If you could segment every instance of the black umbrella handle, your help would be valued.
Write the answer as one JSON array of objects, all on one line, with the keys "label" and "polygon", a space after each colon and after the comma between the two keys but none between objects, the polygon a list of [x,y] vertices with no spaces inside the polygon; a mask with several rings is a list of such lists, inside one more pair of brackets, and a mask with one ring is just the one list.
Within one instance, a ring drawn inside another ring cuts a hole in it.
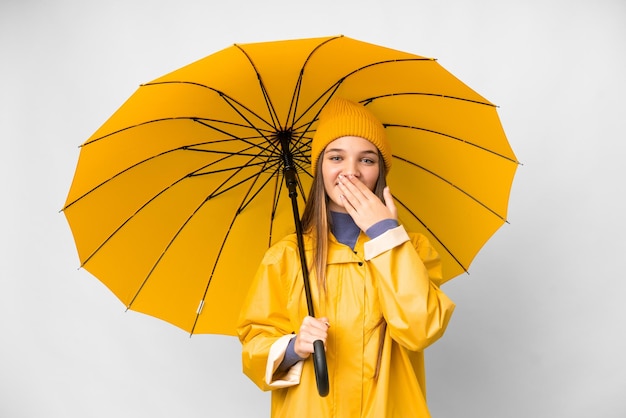
[{"label": "black umbrella handle", "polygon": [[317,387],[319,395],[323,397],[327,396],[329,392],[329,386],[328,371],[325,352],[324,344],[321,340],[317,340],[313,342],[314,348],[313,358]]}]

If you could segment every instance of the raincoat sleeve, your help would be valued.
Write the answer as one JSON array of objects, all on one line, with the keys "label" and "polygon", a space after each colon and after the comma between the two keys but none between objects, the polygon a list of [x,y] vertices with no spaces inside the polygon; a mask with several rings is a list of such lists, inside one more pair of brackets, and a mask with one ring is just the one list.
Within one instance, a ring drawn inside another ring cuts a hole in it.
[{"label": "raincoat sleeve", "polygon": [[426,237],[420,234],[408,235],[403,226],[398,226],[365,243],[365,257],[375,278],[382,310],[391,337],[401,345],[412,351],[421,351],[443,335],[455,306],[454,304],[439,288],[442,279],[441,262],[437,253]]},{"label": "raincoat sleeve", "polygon": [[286,308],[289,288],[299,270],[293,260],[290,247],[278,245],[269,249],[258,269],[241,312],[237,332],[242,345],[242,364],[244,373],[262,390],[269,390],[296,385],[300,382],[300,377],[303,365],[302,360],[296,363],[284,373],[277,374],[276,371],[282,360],[290,340],[295,337],[294,328]]}]

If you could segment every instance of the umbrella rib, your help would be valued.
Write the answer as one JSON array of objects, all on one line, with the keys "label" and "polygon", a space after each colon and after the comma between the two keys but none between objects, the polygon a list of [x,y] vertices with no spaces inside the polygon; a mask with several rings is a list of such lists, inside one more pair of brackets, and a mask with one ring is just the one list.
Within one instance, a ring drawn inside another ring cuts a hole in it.
[{"label": "umbrella rib", "polygon": [[[225,246],[233,226],[239,215],[243,209],[243,207],[249,203],[248,198],[259,177],[258,175],[252,183],[241,201],[240,205],[234,215],[223,239],[222,238],[222,243],[218,252],[210,274],[208,278],[206,286],[196,314],[192,328],[190,333],[193,334],[203,307],[210,286],[222,252],[223,252]],[[193,216],[209,199],[207,198],[192,215]]]},{"label": "umbrella rib", "polygon": [[[237,172],[235,173],[221,184],[222,187],[225,184],[237,174],[241,169],[263,165],[263,162],[258,162],[254,163],[250,163],[243,165],[208,171],[203,171],[199,173],[198,172],[185,175],[188,177],[198,177],[237,170]],[[229,188],[212,195],[212,198],[228,190],[234,186],[229,187]],[[250,154],[238,154],[236,155],[249,156],[253,157],[252,159],[256,158],[258,155]],[[251,176],[245,180],[248,180],[252,176]],[[205,152],[210,152],[209,150]]]},{"label": "umbrella rib", "polygon": [[415,95],[436,97],[440,98],[457,100],[491,107],[496,108],[497,106],[492,103],[466,98],[461,97],[442,94],[421,92],[397,92],[395,93],[387,94],[383,95],[375,96],[362,100],[361,102],[365,107],[372,102],[377,99],[388,97],[406,95]]},{"label": "umbrella rib", "polygon": [[[247,163],[234,168],[237,171],[231,175],[228,179],[225,180],[207,197],[212,198],[218,196],[248,181],[266,170],[267,162],[273,159],[268,157],[265,161],[254,163],[250,162],[258,157],[262,154],[237,154],[236,155],[251,155],[252,157]],[[245,168],[253,166],[258,166],[260,165],[264,166],[257,173],[253,174],[230,186],[216,193],[218,191],[240,172]],[[195,174],[191,174],[188,176],[203,176],[219,172],[230,171],[234,169],[229,167],[228,169],[216,170],[208,172],[204,172]],[[200,152],[205,150],[196,150]],[[278,160],[278,164],[280,164],[280,160]],[[276,162],[272,165],[275,166]]]},{"label": "umbrella rib", "polygon": [[251,57],[244,49],[240,44],[234,44],[235,47],[240,50],[242,54],[246,57],[256,75],[259,85],[261,91],[263,95],[266,106],[269,112],[272,119],[272,125],[277,131],[282,129],[278,117],[276,110],[270,98],[266,87],[264,83],[261,75]]},{"label": "umbrella rib", "polygon": [[419,217],[415,212],[414,212],[405,204],[394,195],[393,196],[394,200],[409,212],[413,218],[417,220],[435,239],[445,250],[460,267],[467,273],[469,271],[453,253],[439,238],[435,232],[430,229]]},{"label": "umbrella rib", "polygon": [[[288,119],[287,126],[294,126],[296,122],[296,117],[298,105],[300,101],[300,96],[304,74],[305,70],[313,55],[326,44],[337,39],[343,38],[343,35],[338,36],[323,40],[320,44],[316,45],[310,52],[304,61],[299,74],[289,108]],[[309,111],[312,105],[316,104],[319,99],[310,106],[305,111],[301,117]]]},{"label": "umbrella rib", "polygon": [[[188,81],[171,81],[152,82],[141,85],[143,86],[155,86],[163,84],[186,84],[205,88],[218,94],[229,106],[247,122],[247,127],[256,130],[259,134],[265,138],[265,136],[262,131],[245,116],[243,114],[233,103],[256,117],[265,124],[272,130],[276,130],[275,116],[272,112],[272,121],[267,121],[258,113],[226,93],[212,87],[200,83]],[[257,71],[257,75],[260,76]],[[264,95],[267,93],[264,91]],[[262,86],[263,90],[264,86]]]},{"label": "umbrella rib", "polygon": [[271,214],[271,218],[268,237],[268,249],[271,244],[273,235],[274,220],[276,212],[280,198],[283,187],[282,187],[284,179],[284,174],[278,174],[278,169],[275,177],[275,181],[273,193],[272,207]]},{"label": "umbrella rib", "polygon": [[[221,151],[211,150],[199,148],[194,148],[194,146],[186,146],[181,148],[182,150],[196,152],[200,153],[215,154],[219,154],[228,155],[229,157],[236,156],[243,156],[258,157],[262,154],[260,153],[236,152]],[[229,169],[217,170],[220,171],[225,171]],[[256,163],[252,165],[258,165],[261,163]],[[202,175],[201,173],[196,175]]]},{"label": "umbrella rib", "polygon": [[[374,66],[402,62],[435,61],[431,58],[402,58],[404,59],[389,60],[373,62],[355,69],[338,78],[335,82],[319,95],[317,99],[312,102],[303,112],[301,115],[294,119],[294,124],[304,118],[314,105],[318,103],[324,96],[330,95],[326,101],[327,103],[345,80],[359,72]],[[312,121],[307,124],[310,125],[319,115],[319,111],[318,114]]]},{"label": "umbrella rib", "polygon": [[[237,126],[254,129],[260,136],[256,137],[250,137],[246,138],[234,136],[228,132],[218,128],[210,124],[205,123],[206,120],[212,120],[210,119],[199,119],[201,118],[193,119],[197,122],[207,127],[215,130],[224,134],[232,136],[232,140],[238,140],[251,145],[251,148],[257,148],[264,152],[272,153],[272,150],[265,146],[262,146],[262,144],[249,141],[249,139],[263,139],[262,143],[271,143],[271,141],[268,141],[266,134],[272,133],[269,131],[264,131],[259,128],[254,127],[232,104],[228,102],[229,106],[231,106],[242,118],[248,122],[248,125],[235,124]],[[240,153],[235,153],[232,155],[245,155]],[[255,156],[261,155],[263,153],[259,153]],[[218,120],[214,120],[212,121],[223,122]]]},{"label": "umbrella rib", "polygon": [[[143,204],[131,215],[124,221],[81,263],[81,267],[85,266],[100,250],[108,242],[131,220],[148,205],[169,189],[187,178],[200,175],[195,173],[203,170],[230,157],[231,155],[212,162],[184,175],[154,195]],[[70,206],[108,182],[137,166],[158,157],[183,148],[167,151],[156,156],[151,157],[123,170],[95,187],[77,199],[66,206],[63,210],[67,209]],[[257,163],[255,164],[246,164],[222,170],[215,170],[215,172],[220,172],[234,170],[238,170],[237,172],[246,167],[253,165],[260,165]],[[224,185],[229,180],[227,180],[218,186],[217,190]],[[215,197],[212,193],[208,198]],[[235,175],[233,174],[229,179]]]},{"label": "umbrella rib", "polygon": [[[282,186],[284,183],[284,173],[279,173],[279,170],[277,169],[274,176],[275,177],[274,194],[272,204],[271,219],[268,237],[268,249],[272,242],[274,222],[275,216],[282,193],[284,189]],[[298,177],[298,187],[305,202],[306,202],[305,195]]]},{"label": "umbrella rib", "polygon": [[130,166],[125,168],[121,171],[115,174],[109,178],[103,181],[87,191],[77,198],[63,207],[61,211],[65,211],[73,205],[78,202],[109,182],[113,180],[127,172],[137,167],[154,159],[161,157],[170,153],[182,150],[182,147],[164,151],[160,153],[149,157]]},{"label": "umbrella rib", "polygon": [[346,77],[344,76],[323,92],[309,105],[299,117],[295,118],[295,115],[293,120],[294,125],[302,119],[303,119],[308,112],[319,102],[324,98],[322,97],[328,96],[324,104],[320,108],[315,116],[308,121],[298,127],[298,129],[304,129],[303,134],[307,132],[309,127],[317,120],[322,110],[339,88]]},{"label": "umbrella rib", "polygon": [[[62,208],[61,211],[65,210],[106,184],[111,181],[129,171],[141,165],[173,152],[184,150],[183,151],[187,150],[197,152],[201,151],[227,155],[225,157],[204,166],[195,171],[197,171],[205,169],[211,165],[221,162],[230,157],[240,155],[258,156],[260,154],[250,154],[229,152],[223,151],[225,152],[201,150],[192,147],[202,145],[213,142],[203,142],[196,144],[184,146],[164,151],[158,154],[151,156],[128,167],[110,177],[86,192]],[[228,139],[230,140],[216,141],[214,142],[224,142],[233,141],[237,139]],[[191,176],[194,174],[190,173],[185,176]],[[239,167],[233,167],[232,169],[236,169]],[[252,146],[246,150],[253,148]],[[219,170],[223,172],[227,170]]]},{"label": "umbrella rib", "polygon": [[[310,143],[307,144],[304,140],[312,124],[316,122],[323,109],[333,96],[340,86],[340,81],[328,89],[321,95],[315,100],[309,106],[304,112],[301,116],[293,121],[294,124],[313,108],[314,105],[321,101],[324,96],[328,95],[328,96],[325,102],[319,109],[314,117],[313,117],[307,122],[293,129],[294,132],[301,132],[296,141],[294,147],[301,150],[305,147],[310,149]],[[330,90],[333,92],[329,94]]]},{"label": "umbrella rib", "polygon": [[[296,117],[294,113],[294,125],[304,117],[323,97],[328,96],[326,103],[330,100],[344,81],[355,74],[368,68],[380,65],[391,64],[399,62],[431,62],[436,60],[432,58],[427,58],[422,57],[418,58],[405,58],[401,59],[380,61],[368,64],[353,70],[341,77],[332,85],[319,95],[320,96],[307,107],[300,116]],[[397,95],[420,95],[438,97],[469,102],[472,103],[495,107],[492,103],[479,101],[460,97],[439,94],[420,92],[399,92],[391,94],[371,97],[360,101],[363,105],[367,105],[373,101],[380,98]],[[302,126],[305,127],[304,133],[306,133],[311,125],[316,121],[319,116],[320,110],[316,116]]]},{"label": "umbrella rib", "polygon": [[[267,172],[272,171],[273,173],[268,176],[268,178],[248,200],[241,205],[239,211],[243,211],[258,195],[262,190],[269,182],[273,177],[278,177],[277,174],[279,171],[281,165],[280,161],[272,164],[262,170],[262,172]],[[252,176],[247,179],[249,180]]]},{"label": "umbrella rib", "polygon": [[[263,137],[267,143],[271,145],[274,151],[280,152],[277,144],[270,140],[264,132],[259,129],[242,114],[232,103],[227,100],[227,103],[249,124],[249,127],[257,131],[261,137]],[[275,126],[272,126],[273,131],[268,132],[270,133],[278,132],[279,128]],[[239,104],[240,103],[232,99],[235,103]],[[259,118],[261,117],[255,114]],[[271,118],[274,118],[273,114]],[[269,150],[266,147],[265,150]]]},{"label": "umbrella rib", "polygon": [[439,179],[471,199],[478,204],[498,218],[503,221],[507,223],[507,220],[488,206],[479,200],[475,197],[464,190],[450,181],[438,174],[416,163],[399,156],[393,154],[393,157],[399,160],[403,161],[424,171]]},{"label": "umbrella rib", "polygon": [[[183,223],[172,237],[159,256],[149,271],[127,306],[127,309],[131,309],[133,304],[152,275],[169,249],[185,227],[208,199],[205,199]],[[128,222],[137,212],[127,220],[124,224]],[[167,189],[164,189],[159,195],[161,194]],[[158,195],[152,199],[150,201],[157,197]],[[140,210],[146,206],[144,205]],[[119,229],[114,232],[115,234]]]},{"label": "umbrella rib", "polygon": [[[333,40],[338,39],[343,37],[343,35],[339,36],[324,40],[324,41],[311,50],[304,62],[295,85],[284,126],[280,122],[274,105],[273,104],[261,75],[250,55],[245,50],[242,45],[237,44],[233,45],[236,47],[242,52],[249,62],[255,73],[267,107],[272,119],[274,128],[278,131],[285,129],[288,126],[294,126],[296,119],[297,109],[305,68],[308,63],[315,52],[327,43]],[[309,107],[299,119],[307,113],[311,106]]]},{"label": "umbrella rib", "polygon": [[[169,189],[175,185],[182,181],[190,175],[185,175],[169,185],[157,193],[149,199],[143,204],[131,215],[125,220],[99,245],[92,252],[81,264],[81,267],[84,267],[105,245],[129,222],[140,212],[152,202]],[[124,172],[117,173],[115,177],[119,175]],[[103,183],[95,188],[100,187]]]},{"label": "umbrella rib", "polygon": [[[185,228],[191,220],[208,201],[225,191],[219,193],[211,192],[182,224],[165,247],[138,288],[133,297],[127,306],[129,310],[132,305],[158,266],[165,255],[176,239]],[[107,241],[125,224],[141,210],[157,197],[174,185],[190,175],[188,175],[178,180],[169,187],[163,190],[153,197],[128,219],[107,239]],[[218,259],[234,221],[239,213],[241,212],[241,205],[231,223],[231,224],[218,254]],[[256,176],[251,176],[247,179],[236,184],[238,185],[249,179],[254,178],[255,180],[250,187],[244,198],[244,200],[249,196],[250,191],[258,179],[258,175]],[[222,187],[225,183],[237,173],[235,173],[216,188],[215,191]],[[239,172],[248,165],[242,165],[237,172]],[[215,264],[213,270],[211,273],[211,278],[215,268]],[[209,278],[209,284],[211,279]]]},{"label": "umbrella rib", "polygon": [[465,144],[476,148],[486,152],[514,163],[519,165],[518,161],[507,156],[497,152],[485,147],[456,136],[451,135],[438,131],[415,126],[396,124],[383,123],[384,127],[400,128],[407,129],[418,130],[446,137]]},{"label": "umbrella rib", "polygon": [[[223,123],[245,128],[249,128],[252,127],[248,125],[229,123],[231,122],[212,119],[200,118],[191,118],[196,122],[202,125],[224,134],[231,136],[232,140],[239,140],[243,142],[247,143],[256,147],[261,145],[247,141],[250,139],[259,139],[263,138],[266,142],[267,138],[266,134],[271,134],[273,131],[268,130],[266,131],[260,129],[253,129],[260,135],[258,136],[241,137],[232,135],[230,132],[220,129],[206,122],[209,121]],[[268,148],[261,148],[265,150]]]},{"label": "umbrella rib", "polygon": [[[209,144],[224,142],[241,141],[252,146],[246,149],[259,148],[263,151],[269,151],[267,147],[263,147],[259,144],[249,141],[249,139],[255,138],[259,139],[263,138],[267,142],[265,136],[257,130],[261,136],[259,137],[250,137],[246,138],[233,136],[228,132],[206,123],[204,123],[205,119],[193,117],[176,117],[174,118],[164,118],[147,121],[121,129],[98,138],[91,140],[80,146],[82,147],[91,144],[99,140],[130,129],[153,123],[165,122],[172,120],[190,120],[198,123],[204,126],[230,136],[232,138],[214,141],[205,141],[198,143],[184,146],[164,151],[158,154],[145,159],[130,166],[94,187],[65,206],[61,211],[65,210],[97,189],[118,176],[138,166],[151,160],[175,151],[181,150],[202,151],[193,147]],[[247,128],[248,126],[225,121],[213,120],[219,122]],[[229,153],[225,151],[221,154],[228,154],[229,156],[244,155],[255,155],[253,154],[244,154],[240,152],[234,153]],[[215,153],[221,153],[217,151],[212,151]]]},{"label": "umbrella rib", "polygon": [[[189,120],[204,124],[206,126],[223,133],[230,135],[228,132],[202,122],[207,120],[211,121],[218,122],[237,127],[250,128],[249,125],[235,123],[230,121],[204,118],[191,116],[179,116],[175,117],[159,118],[145,121],[128,126],[106,134],[96,138],[90,139],[80,146],[81,148],[101,140],[125,131],[153,123],[165,122],[175,120]],[[259,132],[259,128],[254,128],[255,131]]]},{"label": "umbrella rib", "polygon": [[[264,168],[258,172],[251,175],[245,178],[218,192],[216,192],[238,173],[244,168],[252,166],[252,164],[239,167],[238,171],[232,175],[215,189],[215,191],[208,197],[212,198],[216,197],[231,190],[244,183],[254,178],[258,178],[260,173],[268,170],[265,168],[266,164],[261,162],[253,165],[264,165]],[[272,166],[280,165],[280,161],[279,163],[273,163]],[[244,210],[241,206],[239,210]],[[204,174],[199,174],[195,176],[203,175]],[[255,195],[259,193],[258,190]],[[250,203],[249,200],[246,205]],[[210,172],[206,174],[211,174]]]}]

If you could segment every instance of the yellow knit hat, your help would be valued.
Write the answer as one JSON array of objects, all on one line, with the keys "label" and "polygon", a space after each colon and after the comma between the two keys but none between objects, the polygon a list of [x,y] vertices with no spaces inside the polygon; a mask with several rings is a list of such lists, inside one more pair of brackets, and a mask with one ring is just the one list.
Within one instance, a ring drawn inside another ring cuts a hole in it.
[{"label": "yellow knit hat", "polygon": [[390,147],[386,137],[385,129],[380,121],[367,109],[363,105],[334,96],[326,105],[320,115],[318,126],[312,140],[311,151],[311,165],[312,173],[315,173],[318,160],[321,154],[328,144],[338,138],[345,136],[358,136],[366,139],[375,145],[383,156],[384,163],[387,171],[391,169],[392,156]]}]

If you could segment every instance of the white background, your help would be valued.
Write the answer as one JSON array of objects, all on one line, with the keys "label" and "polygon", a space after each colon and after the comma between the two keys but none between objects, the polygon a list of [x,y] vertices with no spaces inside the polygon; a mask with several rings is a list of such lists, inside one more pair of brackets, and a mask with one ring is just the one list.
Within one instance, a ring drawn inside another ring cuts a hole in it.
[{"label": "white background", "polygon": [[445,337],[427,350],[428,394],[433,417],[555,418],[626,417],[626,354],[625,201],[626,2],[621,0],[429,1],[372,0],[260,1],[3,0],[0,6],[0,417],[268,417],[269,395],[258,390],[241,374],[239,342],[233,337],[189,335],[164,322],[125,309],[102,284],[79,267],[73,240],[61,210],[72,178],[80,145],[143,83],[232,44],[340,34],[433,58],[497,105],[508,137],[522,165],[518,169],[510,201],[509,220],[477,257],[469,272],[443,287],[458,306]]}]

